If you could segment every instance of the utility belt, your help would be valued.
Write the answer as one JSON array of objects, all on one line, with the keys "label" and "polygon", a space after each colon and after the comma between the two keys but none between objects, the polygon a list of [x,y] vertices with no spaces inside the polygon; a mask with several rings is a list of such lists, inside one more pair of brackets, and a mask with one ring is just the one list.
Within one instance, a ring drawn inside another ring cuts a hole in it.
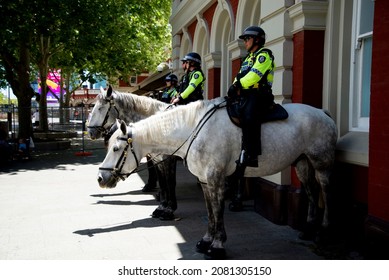
[{"label": "utility belt", "polygon": [[259,88],[243,89],[240,90],[240,101],[238,101],[242,104],[245,104],[248,99],[249,101],[250,97],[249,96],[255,97],[252,95],[254,95],[258,98],[260,106],[266,107],[268,106],[270,107],[274,102],[274,95],[272,94],[272,90],[269,86],[265,85],[267,86],[260,86]]},{"label": "utility belt", "polygon": [[245,96],[249,94],[257,94],[272,95],[272,90],[270,86],[261,84],[257,84],[252,87],[248,89],[242,89],[240,90],[240,94],[241,96]]}]

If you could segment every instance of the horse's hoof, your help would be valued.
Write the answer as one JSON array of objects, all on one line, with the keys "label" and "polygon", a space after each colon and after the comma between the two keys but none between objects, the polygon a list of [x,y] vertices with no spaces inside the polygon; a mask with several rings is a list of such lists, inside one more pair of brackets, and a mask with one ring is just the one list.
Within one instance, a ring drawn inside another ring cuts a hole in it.
[{"label": "horse's hoof", "polygon": [[160,220],[173,220],[175,217],[173,212],[167,211],[163,211],[159,217]]},{"label": "horse's hoof", "polygon": [[217,248],[209,247],[209,249],[205,252],[204,257],[205,259],[220,260],[226,259],[226,252],[224,248]]},{"label": "horse's hoof", "polygon": [[196,245],[196,251],[200,253],[207,253],[207,252],[210,247],[212,243],[212,241],[204,241],[202,238]]},{"label": "horse's hoof", "polygon": [[229,210],[233,212],[239,212],[243,210],[243,203],[240,201],[234,200],[236,201],[232,201],[229,205]]},{"label": "horse's hoof", "polygon": [[151,216],[154,218],[160,218],[161,216],[162,214],[163,216],[164,211],[160,209],[155,209],[152,214]]}]

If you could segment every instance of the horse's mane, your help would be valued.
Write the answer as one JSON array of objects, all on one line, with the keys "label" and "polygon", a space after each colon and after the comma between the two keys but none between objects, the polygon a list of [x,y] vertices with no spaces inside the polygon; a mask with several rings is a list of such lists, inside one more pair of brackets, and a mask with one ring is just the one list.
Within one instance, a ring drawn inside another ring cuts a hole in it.
[{"label": "horse's mane", "polygon": [[120,107],[134,111],[136,111],[141,114],[147,116],[145,115],[150,115],[163,110],[169,105],[157,100],[150,97],[135,95],[137,94],[118,92],[115,91],[114,94],[116,94],[115,99],[115,104]]},{"label": "horse's mane", "polygon": [[157,144],[160,140],[157,136],[161,135],[161,137],[172,133],[185,127],[186,135],[181,135],[186,138],[191,133],[192,133],[196,126],[208,110],[216,104],[220,103],[223,99],[214,99],[212,100],[197,101],[184,105],[178,106],[175,108],[150,117],[135,124],[136,130],[142,131],[142,137],[146,137],[155,140]]},{"label": "horse's mane", "polygon": [[[114,91],[112,94],[114,98],[114,102],[116,107],[119,111],[121,119],[125,120],[126,122],[130,121],[134,122],[164,110],[170,105],[154,99],[149,97],[136,95],[136,94],[121,92]],[[97,96],[97,100],[102,100],[106,99],[106,95],[101,93]]]}]

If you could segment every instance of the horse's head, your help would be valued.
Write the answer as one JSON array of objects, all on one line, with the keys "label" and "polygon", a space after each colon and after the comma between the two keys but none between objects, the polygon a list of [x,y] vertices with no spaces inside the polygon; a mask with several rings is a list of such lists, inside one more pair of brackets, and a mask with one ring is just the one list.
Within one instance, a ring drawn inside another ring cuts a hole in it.
[{"label": "horse's head", "polygon": [[116,118],[118,118],[119,113],[115,106],[114,100],[115,94],[114,94],[111,86],[110,85],[106,93],[101,87],[100,90],[100,94],[99,94],[95,105],[90,115],[89,116],[87,126],[87,130],[89,134],[91,139],[96,139],[102,137],[110,128],[115,122]]},{"label": "horse's head", "polygon": [[131,129],[127,130],[127,127],[124,121],[117,120],[116,124],[119,128],[114,133],[110,139],[108,144],[108,148],[106,156],[100,167],[99,166],[98,181],[101,188],[115,188],[119,179],[124,180],[138,168],[139,162],[133,147]]}]

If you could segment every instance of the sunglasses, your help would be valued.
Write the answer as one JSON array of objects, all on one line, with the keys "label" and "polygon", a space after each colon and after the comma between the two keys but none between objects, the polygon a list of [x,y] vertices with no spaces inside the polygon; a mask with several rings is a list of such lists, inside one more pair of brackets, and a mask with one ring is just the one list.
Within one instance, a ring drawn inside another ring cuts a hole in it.
[{"label": "sunglasses", "polygon": [[254,37],[248,36],[247,36],[243,38],[243,41],[246,42],[253,38]]}]

